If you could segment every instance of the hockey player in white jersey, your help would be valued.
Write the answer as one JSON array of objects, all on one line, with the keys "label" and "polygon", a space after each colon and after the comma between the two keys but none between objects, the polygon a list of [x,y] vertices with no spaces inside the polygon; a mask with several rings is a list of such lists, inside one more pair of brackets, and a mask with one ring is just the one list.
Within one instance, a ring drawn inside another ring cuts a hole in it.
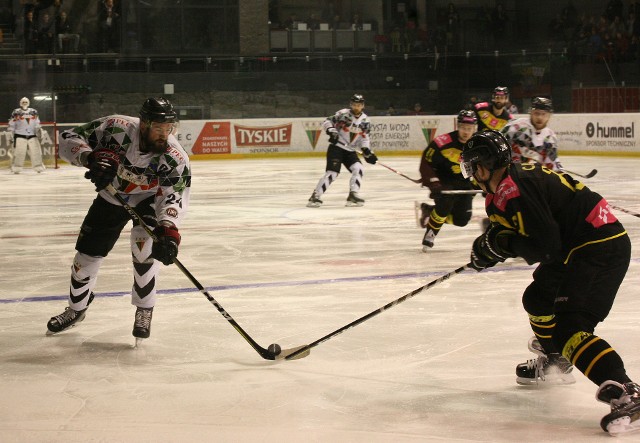
[{"label": "hockey player in white jersey", "polygon": [[42,156],[42,152],[39,137],[41,129],[38,111],[30,106],[30,101],[26,96],[19,101],[20,107],[13,110],[8,126],[10,141],[14,148],[11,170],[14,174],[19,174],[23,169],[27,151],[33,168],[36,172],[41,173],[46,169],[43,163]]},{"label": "hockey player in white jersey", "polygon": [[307,207],[319,207],[323,204],[321,197],[338,176],[343,165],[351,172],[350,185],[350,191],[347,198],[346,206],[363,206],[364,200],[358,194],[362,183],[363,173],[363,168],[356,152],[356,148],[360,148],[367,163],[373,164],[377,163],[377,157],[370,149],[370,123],[368,117],[363,111],[365,104],[365,98],[359,94],[353,94],[350,100],[350,107],[339,110],[323,122],[323,128],[329,137],[329,145],[326,156],[326,170],[308,201]]},{"label": "hockey player in white jersey", "polygon": [[551,99],[542,97],[535,97],[532,101],[529,116],[510,121],[501,131],[511,145],[513,161],[519,163],[537,163],[559,173],[563,170],[558,158],[557,139],[555,132],[547,126],[553,112],[553,105]]},{"label": "hockey player in white jersey", "polygon": [[75,325],[84,319],[87,309],[93,298],[93,291],[101,264],[115,244],[130,217],[119,201],[104,188],[111,184],[149,226],[153,227],[157,241],[153,241],[144,229],[134,221],[130,238],[134,278],[131,303],[136,307],[133,336],[140,339],[149,338],[152,314],[156,301],[156,283],[160,262],[169,266],[177,255],[181,238],[178,228],[188,208],[191,174],[188,156],[173,134],[177,123],[177,115],[169,101],[163,98],[149,98],[143,103],[139,118],[121,115],[107,116],[61,133],[60,157],[76,166],[88,168],[85,176],[95,184],[98,194],[83,221],[76,244],[77,252],[73,261],[68,306],[63,313],[51,318],[47,324],[48,334],[58,333]]}]

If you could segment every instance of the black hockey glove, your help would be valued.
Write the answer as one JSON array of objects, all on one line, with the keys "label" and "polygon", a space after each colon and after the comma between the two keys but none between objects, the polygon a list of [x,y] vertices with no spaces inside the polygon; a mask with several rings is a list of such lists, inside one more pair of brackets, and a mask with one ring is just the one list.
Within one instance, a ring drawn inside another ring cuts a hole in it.
[{"label": "black hockey glove", "polygon": [[429,180],[428,185],[427,185],[430,191],[430,193],[429,198],[434,199],[442,196],[442,192],[444,188],[442,184],[439,179],[440,178],[434,177]]},{"label": "black hockey glove", "polygon": [[161,226],[155,228],[153,232],[157,238],[157,241],[154,241],[152,248],[152,252],[151,256],[165,265],[169,265],[173,263],[173,259],[178,256],[178,246],[180,243],[181,237],[176,227]]},{"label": "black hockey glove", "polygon": [[375,165],[378,160],[377,156],[368,148],[363,148],[362,151],[366,162],[370,164]]},{"label": "black hockey glove", "polygon": [[486,232],[477,237],[473,243],[470,259],[470,266],[478,272],[484,269],[494,266],[499,262],[503,262],[508,258],[512,258],[517,256],[509,250],[509,236],[515,235],[515,232],[500,225],[490,225]]},{"label": "black hockey glove", "polygon": [[85,173],[85,178],[89,179],[96,187],[96,192],[104,189],[107,185],[111,184],[117,173],[120,162],[120,158],[118,154],[108,149],[99,149],[89,153],[87,160],[87,166],[90,170]]},{"label": "black hockey glove", "polygon": [[339,136],[338,131],[335,127],[331,127],[326,130],[326,134],[329,136],[329,140],[330,144],[336,144],[339,140]]}]

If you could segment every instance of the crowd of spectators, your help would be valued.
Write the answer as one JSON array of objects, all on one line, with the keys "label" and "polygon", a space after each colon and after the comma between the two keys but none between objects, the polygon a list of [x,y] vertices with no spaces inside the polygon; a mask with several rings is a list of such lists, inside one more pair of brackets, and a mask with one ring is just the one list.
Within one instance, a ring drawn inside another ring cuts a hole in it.
[{"label": "crowd of spectators", "polygon": [[[70,12],[63,7],[63,0],[19,0],[22,10],[17,13],[17,28],[23,36],[25,54],[77,53],[81,48],[81,40],[80,23],[75,23],[70,17]],[[88,52],[118,52],[120,48],[120,9],[118,0],[94,0],[96,7],[95,11],[97,23],[93,26],[96,35],[84,36],[84,50]]]},{"label": "crowd of spectators", "polygon": [[625,6],[622,0],[609,0],[603,12],[598,16],[580,12],[570,0],[549,24],[548,33],[550,47],[557,49],[561,47],[568,48],[571,57],[578,62],[609,62],[620,63],[640,60],[640,23],[637,18],[640,11],[640,1],[631,1]]}]

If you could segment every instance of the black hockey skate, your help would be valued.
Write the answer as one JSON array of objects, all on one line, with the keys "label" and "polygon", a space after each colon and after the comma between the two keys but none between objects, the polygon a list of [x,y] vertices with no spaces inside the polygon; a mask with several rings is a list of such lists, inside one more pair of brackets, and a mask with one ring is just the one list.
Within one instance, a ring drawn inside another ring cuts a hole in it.
[{"label": "black hockey skate", "polygon": [[314,191],[308,201],[307,206],[308,207],[315,208],[320,207],[323,203],[323,202],[317,195],[315,191]]},{"label": "black hockey skate", "polygon": [[433,247],[436,235],[432,229],[427,229],[423,238],[422,243],[423,248],[422,250],[423,252],[427,252]]},{"label": "black hockey skate", "polygon": [[84,320],[88,307],[94,299],[94,293],[91,292],[86,308],[82,310],[76,311],[69,307],[65,308],[64,312],[59,315],[52,317],[47,324],[47,330],[46,335],[52,335],[71,328]]},{"label": "black hockey skate", "polygon": [[601,428],[612,435],[616,435],[630,432],[640,430],[640,385],[631,382],[622,384],[607,379],[599,388],[596,394],[597,400],[609,404],[612,411],[601,419]]},{"label": "black hockey skate", "polygon": [[364,205],[365,200],[359,197],[358,193],[354,191],[350,192],[346,201],[346,206],[359,207]]},{"label": "black hockey skate", "polygon": [[149,338],[150,334],[150,329],[152,317],[153,308],[142,308],[138,307],[135,314],[135,318],[134,325],[132,333],[135,338],[140,339],[144,339]]},{"label": "black hockey skate", "polygon": [[426,228],[431,211],[433,210],[435,206],[427,204],[428,203],[421,203],[419,207],[419,213],[418,218],[419,226],[422,228]]},{"label": "black hockey skate", "polygon": [[539,342],[534,336],[529,340],[528,347],[530,351],[538,355],[537,359],[531,359],[516,366],[516,382],[521,385],[545,384],[556,385],[571,384],[575,383],[575,379],[571,373],[573,369],[573,365],[564,357],[557,353],[546,354]]}]

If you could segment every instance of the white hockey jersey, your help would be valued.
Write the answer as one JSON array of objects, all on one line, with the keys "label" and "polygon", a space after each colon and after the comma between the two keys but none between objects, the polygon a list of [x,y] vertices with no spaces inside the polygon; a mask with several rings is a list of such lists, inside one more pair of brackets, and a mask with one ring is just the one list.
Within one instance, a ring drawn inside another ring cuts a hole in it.
[{"label": "white hockey jersey", "polygon": [[40,122],[37,109],[29,107],[27,109],[17,108],[13,110],[8,126],[8,131],[12,132],[14,135],[18,135],[26,137],[30,137],[37,136],[40,129]]},{"label": "white hockey jersey", "polygon": [[535,129],[528,116],[510,121],[501,131],[510,143],[512,148],[512,157],[513,161],[522,163],[533,162],[540,164],[554,171],[560,171],[562,167],[558,159],[557,137],[552,129],[546,127],[539,131]]},{"label": "white hockey jersey", "polygon": [[367,115],[363,112],[357,117],[352,113],[350,108],[345,108],[338,111],[333,115],[329,117],[324,121],[322,126],[324,131],[331,127],[335,127],[338,131],[339,139],[336,145],[343,149],[353,152],[358,148],[369,148],[370,144],[370,122]]},{"label": "white hockey jersey", "polygon": [[[155,213],[158,221],[169,221],[178,227],[188,207],[191,178],[190,162],[187,154],[174,136],[170,135],[168,139],[168,151],[162,154],[141,152],[139,148],[140,138],[140,123],[139,118],[120,115],[111,115],[63,132],[60,138],[59,152],[61,159],[80,167],[80,155],[85,152],[106,148],[120,154],[120,166],[112,184],[130,205],[134,206],[150,196],[155,195]],[[102,189],[99,196],[115,205],[121,205],[107,190]]]}]

